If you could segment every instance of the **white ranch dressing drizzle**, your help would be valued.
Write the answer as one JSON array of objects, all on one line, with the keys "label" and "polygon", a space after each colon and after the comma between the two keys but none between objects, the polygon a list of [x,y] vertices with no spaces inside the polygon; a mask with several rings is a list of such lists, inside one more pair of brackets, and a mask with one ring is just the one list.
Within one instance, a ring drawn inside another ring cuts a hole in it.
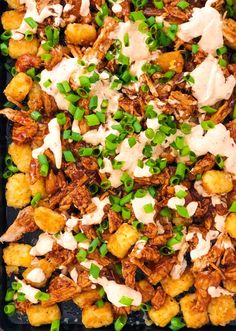
[{"label": "white ranch dressing drizzle", "polygon": [[[206,238],[207,239],[204,239],[202,233],[196,233],[198,239],[198,243],[195,249],[193,249],[190,253],[191,258],[194,262],[197,258],[199,258],[207,254],[209,251],[211,247],[211,240],[213,240],[217,238],[219,234],[219,232],[217,231],[211,230],[207,233]],[[193,233],[189,233],[186,237],[186,241],[188,241],[192,239],[194,234],[194,231]]]},{"label": "white ranch dressing drizzle", "polygon": [[184,41],[188,42],[193,39],[202,36],[198,44],[204,51],[208,53],[215,54],[217,49],[223,46],[223,42],[222,21],[220,13],[214,8],[209,6],[213,3],[212,1],[206,3],[205,7],[201,8],[194,8],[192,16],[188,22],[179,25],[178,37]]},{"label": "white ranch dressing drizzle", "polygon": [[104,277],[99,278],[95,280],[91,275],[89,278],[93,283],[101,285],[103,287],[109,301],[117,307],[125,307],[125,305],[119,302],[123,296],[126,297],[130,298],[134,301],[132,301],[132,306],[139,306],[142,302],[142,297],[141,293],[125,285],[119,284],[112,280],[111,281]]},{"label": "white ranch dressing drizzle", "polygon": [[70,276],[72,280],[76,283],[77,283],[78,277],[78,273],[76,269],[77,268],[73,268],[70,272]]},{"label": "white ranch dressing drizzle", "polygon": [[35,297],[36,294],[40,292],[40,290],[33,287],[24,283],[24,282],[20,280],[16,277],[16,281],[22,285],[22,286],[19,291],[20,292],[25,294],[25,298],[31,302],[31,303],[36,304],[38,303],[38,301]]},{"label": "white ranch dressing drizzle", "polygon": [[[55,100],[59,109],[64,110],[68,110],[70,102],[66,100],[64,95],[60,93],[57,87],[57,84],[63,81],[69,81],[70,77],[72,73],[77,72],[78,76],[81,69],[78,64],[78,59],[76,58],[63,58],[61,62],[60,62],[50,70],[44,69],[41,73],[41,78],[39,84],[41,86],[42,90],[46,92],[48,94],[54,97]],[[53,82],[47,87],[44,86],[44,83],[48,81],[49,81]]]},{"label": "white ranch dressing drizzle", "polygon": [[98,129],[94,129],[87,132],[83,135],[83,139],[84,141],[93,145],[96,146],[100,144],[104,146],[105,146],[105,140],[108,135],[112,134],[117,135],[119,134],[117,130],[112,129],[112,125],[118,124],[119,123],[115,121],[109,118],[108,117],[107,123],[103,126],[104,125],[100,125]]},{"label": "white ranch dressing drizzle", "polygon": [[[148,47],[146,43],[147,35],[143,33],[141,33],[138,29],[140,22],[136,22],[134,23],[129,20],[126,22],[119,22],[118,26],[117,27],[114,31],[110,33],[110,39],[118,39],[121,41],[122,45],[122,53],[126,56],[130,58],[130,61],[145,60],[149,58],[150,54]],[[129,36],[129,46],[125,46],[124,43],[124,36],[127,32]]]},{"label": "white ranch dressing drizzle", "polygon": [[207,154],[208,152],[214,155],[221,154],[219,155],[227,157],[227,159],[225,162],[225,170],[230,173],[236,175],[236,145],[234,141],[230,136],[230,131],[226,129],[226,127],[222,123],[215,125],[215,127],[209,130],[205,133],[201,126],[202,125],[198,125],[193,128],[190,134],[186,136],[187,143],[190,148],[197,156],[201,156]]},{"label": "white ranch dressing drizzle", "polygon": [[46,277],[44,271],[40,268],[35,268],[33,269],[27,274],[26,279],[32,282],[36,283],[40,283],[44,281],[45,281]]},{"label": "white ranch dressing drizzle", "polygon": [[224,100],[228,100],[232,93],[236,83],[236,81],[233,75],[228,76],[230,77],[225,78],[222,70],[219,64],[218,65],[218,60],[211,55],[208,55],[208,57],[190,73],[194,80],[194,84],[191,84],[194,97],[198,100],[199,107],[206,106],[206,105],[211,106],[219,101]]},{"label": "white ranch dressing drizzle", "polygon": [[141,133],[137,138],[136,144],[131,148],[129,144],[128,138],[124,139],[117,149],[118,154],[115,158],[115,160],[120,161],[124,161],[124,163],[121,169],[125,171],[126,170],[131,176],[136,168],[138,160],[143,160],[144,156],[142,152],[145,145],[148,140],[146,137],[144,132],[141,132]]},{"label": "white ranch dressing drizzle", "polygon": [[58,244],[64,248],[72,251],[76,249],[78,246],[77,242],[74,237],[72,233],[73,232],[69,232],[65,231],[63,234],[62,232],[58,238],[56,238],[57,244]]},{"label": "white ranch dressing drizzle", "polygon": [[88,15],[90,12],[90,0],[81,0],[80,15],[84,17]]},{"label": "white ranch dressing drizzle", "polygon": [[214,219],[214,225],[217,231],[218,230],[219,232],[223,232],[225,227],[225,222],[227,215],[219,215],[217,214]]},{"label": "white ranch dressing drizzle", "polygon": [[43,234],[40,234],[37,242],[35,246],[31,248],[30,253],[30,255],[35,256],[42,256],[46,254],[52,250],[54,242],[54,240],[51,235],[50,235],[46,233],[41,233]]},{"label": "white ranch dressing drizzle", "polygon": [[32,158],[37,159],[39,155],[43,154],[47,149],[51,150],[54,156],[56,166],[59,170],[61,168],[62,158],[62,148],[60,136],[60,127],[58,123],[56,118],[53,118],[48,124],[49,133],[44,137],[44,142],[42,146],[33,150],[32,153]]},{"label": "white ranch dressing drizzle", "polygon": [[38,12],[37,8],[37,4],[35,0],[21,0],[20,2],[21,4],[25,4],[27,10],[24,16],[24,18],[19,28],[14,30],[12,30],[12,38],[16,40],[20,40],[24,38],[24,33],[27,31],[31,31],[32,33],[36,33],[37,28],[31,28],[25,21],[25,19],[30,17],[31,18],[38,23],[42,23],[45,19],[52,16],[56,18],[55,19],[54,23],[56,26],[60,25],[61,20],[60,18],[62,14],[63,10],[63,6],[59,4],[45,6],[40,13]]},{"label": "white ranch dressing drizzle", "polygon": [[92,198],[92,202],[96,205],[96,208],[94,212],[88,213],[84,215],[83,216],[81,220],[83,225],[87,225],[100,224],[104,215],[104,207],[108,204],[110,204],[108,197],[104,198],[106,199],[101,200],[97,197],[93,197],[95,198]]},{"label": "white ranch dressing drizzle", "polygon": [[220,297],[222,295],[227,295],[234,296],[235,293],[229,291],[219,286],[218,287],[210,286],[208,289],[208,294],[213,298]]},{"label": "white ranch dressing drizzle", "polygon": [[144,206],[148,204],[151,204],[153,207],[154,209],[155,205],[155,200],[148,192],[144,197],[140,198],[135,198],[131,200],[132,207],[135,215],[137,219],[141,222],[145,224],[154,223],[155,209],[150,213],[146,213],[144,209]]},{"label": "white ranch dressing drizzle", "polygon": [[143,168],[142,168],[138,166],[135,167],[133,173],[134,177],[138,177],[136,178],[143,177],[148,177],[152,176],[152,173],[150,171],[150,167],[145,164],[144,164]]},{"label": "white ranch dressing drizzle", "polygon": [[121,175],[122,177],[123,171],[122,171],[118,169],[113,169],[112,166],[112,162],[107,158],[103,158],[104,168],[99,169],[99,172],[102,173],[109,173],[110,175],[111,176],[107,179],[111,182],[111,186],[116,188],[123,184],[122,183],[120,180]]}]

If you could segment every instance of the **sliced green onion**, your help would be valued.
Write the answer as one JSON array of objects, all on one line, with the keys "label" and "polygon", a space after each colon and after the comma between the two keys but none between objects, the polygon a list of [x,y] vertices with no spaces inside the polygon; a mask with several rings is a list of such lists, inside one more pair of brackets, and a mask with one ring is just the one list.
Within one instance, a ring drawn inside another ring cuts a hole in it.
[{"label": "sliced green onion", "polygon": [[47,88],[52,84],[52,82],[49,78],[48,80],[46,80],[43,84],[44,87]]},{"label": "sliced green onion", "polygon": [[95,126],[100,124],[100,122],[98,118],[95,114],[92,114],[85,116],[86,121],[89,127],[90,126]]},{"label": "sliced green onion", "polygon": [[133,193],[132,192],[128,194],[120,199],[120,206],[123,206],[129,202],[130,202],[133,196]]},{"label": "sliced green onion", "polygon": [[33,29],[37,28],[38,25],[36,21],[31,17],[28,17],[23,20]]},{"label": "sliced green onion", "polygon": [[223,68],[227,67],[228,63],[225,59],[222,58],[218,60],[218,64],[222,67],[225,67]]},{"label": "sliced green onion", "polygon": [[160,254],[166,256],[174,254],[175,250],[174,252],[174,249],[168,246],[164,246],[160,248]]},{"label": "sliced green onion", "polygon": [[154,208],[152,204],[150,203],[145,205],[144,204],[143,208],[146,214],[147,213],[152,213],[154,210]]},{"label": "sliced green onion", "polygon": [[187,325],[182,321],[181,317],[173,317],[171,320],[169,327],[172,331],[177,331],[181,329]]},{"label": "sliced green onion", "polygon": [[125,315],[121,315],[123,316],[119,316],[116,320],[114,324],[114,327],[115,331],[121,331],[123,329],[127,322],[127,316]]},{"label": "sliced green onion", "polygon": [[37,121],[41,121],[42,119],[42,114],[40,112],[36,111],[32,111],[30,115],[33,120]]},{"label": "sliced green onion", "polygon": [[52,55],[50,54],[42,54],[41,57],[42,60],[47,62],[51,60],[52,59]]},{"label": "sliced green onion", "polygon": [[206,120],[208,121],[202,121],[201,124],[201,128],[202,126],[203,130],[207,130],[206,131],[210,129],[213,129],[215,126],[214,122],[210,120]]},{"label": "sliced green onion", "polygon": [[76,256],[76,259],[80,262],[82,262],[86,260],[87,255],[87,251],[83,249],[80,249]]},{"label": "sliced green onion", "polygon": [[145,19],[145,17],[142,11],[138,11],[134,12],[131,12],[130,15],[130,19],[135,22],[138,21],[144,21]]},{"label": "sliced green onion", "polygon": [[200,108],[202,109],[207,112],[207,113],[212,114],[218,111],[218,110],[212,107],[208,106],[204,106]]},{"label": "sliced green onion", "polygon": [[100,242],[99,238],[95,238],[90,244],[88,248],[88,253],[92,253],[96,250],[97,246],[101,243]]},{"label": "sliced green onion", "polygon": [[42,197],[41,193],[39,192],[35,194],[31,201],[31,205],[32,207],[36,207],[41,199]]},{"label": "sliced green onion", "polygon": [[92,263],[90,267],[89,273],[90,275],[91,276],[96,279],[99,277],[100,273],[100,269],[96,264]]},{"label": "sliced green onion", "polygon": [[46,177],[48,174],[49,168],[49,164],[47,158],[44,154],[42,154],[38,156],[38,160],[40,164],[40,175],[44,177]]},{"label": "sliced green onion", "polygon": [[81,120],[83,118],[85,110],[81,108],[77,107],[76,108],[76,109],[74,113],[74,119],[77,120]]},{"label": "sliced green onion", "polygon": [[164,8],[164,4],[163,1],[159,0],[154,0],[153,3],[156,8],[161,10],[162,9]]},{"label": "sliced green onion", "polygon": [[17,282],[12,282],[11,285],[12,289],[16,291],[17,291],[22,288],[22,284],[21,284]]},{"label": "sliced green onion", "polygon": [[63,154],[66,162],[74,162],[76,161],[74,156],[72,152],[68,150],[67,151],[63,151]]},{"label": "sliced green onion", "polygon": [[171,210],[167,207],[165,207],[161,209],[160,214],[162,217],[171,217]]},{"label": "sliced green onion", "polygon": [[5,301],[8,302],[13,300],[15,292],[16,291],[11,288],[8,288],[5,296]]},{"label": "sliced green onion", "polygon": [[50,297],[50,294],[44,292],[38,291],[40,292],[36,293],[35,298],[40,301],[48,301]]},{"label": "sliced green onion", "polygon": [[122,207],[122,209],[121,214],[123,219],[125,220],[129,220],[131,216],[131,212],[128,208],[124,207]]},{"label": "sliced green onion", "polygon": [[14,303],[10,303],[4,306],[4,313],[7,315],[11,316],[15,313],[16,309]]},{"label": "sliced green onion", "polygon": [[97,307],[98,308],[102,308],[104,306],[104,302],[101,298],[100,300],[96,301],[96,303],[95,303]]},{"label": "sliced green onion", "polygon": [[101,182],[100,185],[103,190],[105,190],[111,187],[111,182],[109,180],[105,180]]},{"label": "sliced green onion", "polygon": [[177,197],[181,199],[185,198],[186,197],[188,193],[187,192],[183,190],[179,190],[176,194],[176,198]]},{"label": "sliced green onion", "polygon": [[188,218],[190,217],[188,212],[187,208],[183,206],[177,205],[176,208],[178,213],[181,217]]},{"label": "sliced green onion", "polygon": [[134,194],[135,198],[144,198],[142,197],[146,196],[147,192],[145,189],[139,189],[135,192],[135,196]]},{"label": "sliced green onion", "polygon": [[181,9],[182,10],[184,10],[189,7],[189,3],[187,1],[181,0],[183,1],[179,1],[177,5],[177,7]]},{"label": "sliced green onion", "polygon": [[192,47],[192,53],[194,54],[198,53],[199,49],[199,48],[198,44],[193,44]]},{"label": "sliced green onion", "polygon": [[130,148],[132,148],[137,142],[135,137],[131,137],[127,139],[129,140],[128,141]]},{"label": "sliced green onion", "polygon": [[79,156],[92,156],[93,152],[93,148],[87,147],[89,148],[80,148],[79,152]]},{"label": "sliced green onion", "polygon": [[64,113],[58,113],[56,116],[58,124],[61,125],[67,124],[66,123],[66,117]]},{"label": "sliced green onion", "polygon": [[74,237],[77,242],[81,242],[80,243],[85,241],[86,239],[87,241],[87,238],[85,234],[81,232],[81,233],[76,234]]},{"label": "sliced green onion", "polygon": [[233,201],[229,209],[229,212],[236,212],[236,201]]},{"label": "sliced green onion", "polygon": [[103,256],[104,257],[108,252],[107,245],[108,244],[104,243],[100,246],[99,251],[102,257]]},{"label": "sliced green onion", "polygon": [[123,305],[127,306],[131,306],[133,301],[133,299],[129,297],[125,296],[122,296],[120,300],[119,299],[119,303],[121,303]]},{"label": "sliced green onion", "polygon": [[223,169],[224,167],[224,159],[219,154],[215,156],[215,161],[219,168]]},{"label": "sliced green onion", "polygon": [[51,331],[59,331],[60,327],[60,320],[54,320],[51,325],[50,330]]}]

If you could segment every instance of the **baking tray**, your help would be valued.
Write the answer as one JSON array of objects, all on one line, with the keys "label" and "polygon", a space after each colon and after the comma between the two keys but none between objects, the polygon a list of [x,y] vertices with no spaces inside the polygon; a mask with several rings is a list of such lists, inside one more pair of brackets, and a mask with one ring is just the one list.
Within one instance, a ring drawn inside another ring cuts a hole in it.
[{"label": "baking tray", "polygon": [[[3,311],[5,303],[4,298],[8,284],[11,280],[7,279],[2,258],[2,252],[4,245],[0,244],[0,331],[10,331],[14,330],[21,331],[44,331],[49,330],[49,326],[33,327],[29,325],[27,319],[20,314],[16,314],[12,317],[5,315]],[[81,321],[81,313],[77,306],[72,302],[67,302],[60,305],[62,313],[62,318],[60,330],[63,331],[81,331],[96,330],[94,329],[87,329],[82,326]],[[6,207],[5,194],[5,179],[4,181],[0,175],[0,235],[12,224],[18,212],[18,211],[12,208]],[[11,122],[0,116],[0,173],[2,173],[4,166],[4,157],[7,151],[7,147],[10,142],[11,130]],[[127,331],[152,331],[171,330],[167,327],[161,328],[154,326],[145,326],[143,319],[143,314],[138,312],[130,315],[126,327],[122,330]],[[0,56],[0,109],[2,109],[5,102],[6,101],[2,92],[9,81],[11,77],[4,68],[4,63],[6,62],[6,58]],[[30,244],[35,244],[37,236],[34,234],[29,234],[24,236],[23,241]],[[223,331],[221,326],[216,327],[216,326],[207,325],[200,329],[202,331]],[[236,321],[233,325],[229,325],[223,328],[226,331],[236,331]],[[0,0],[0,15],[6,10],[6,6],[3,0]],[[115,330],[112,326],[105,328],[101,328],[97,330]],[[183,331],[190,330],[184,327]]]}]

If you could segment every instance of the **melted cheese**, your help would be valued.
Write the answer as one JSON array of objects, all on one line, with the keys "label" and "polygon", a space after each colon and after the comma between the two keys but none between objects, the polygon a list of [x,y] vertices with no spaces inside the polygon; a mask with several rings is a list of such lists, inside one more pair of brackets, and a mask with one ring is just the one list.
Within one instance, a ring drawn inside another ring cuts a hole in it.
[{"label": "melted cheese", "polygon": [[82,0],[81,2],[80,11],[80,15],[84,17],[85,16],[87,16],[90,12],[90,0]]},{"label": "melted cheese", "polygon": [[60,234],[59,238],[56,238],[57,243],[61,246],[65,248],[65,249],[72,250],[72,251],[76,249],[78,245],[77,242],[74,237],[72,233],[73,232],[67,232],[67,231],[62,234]]},{"label": "melted cheese", "polygon": [[212,297],[214,298],[219,297],[222,295],[227,295],[234,296],[234,293],[231,292],[219,286],[218,287],[210,286],[208,289],[208,294]]},{"label": "melted cheese", "polygon": [[38,12],[37,7],[37,2],[34,0],[25,0],[20,2],[22,3],[20,4],[25,4],[27,10],[24,16],[24,18],[19,28],[12,31],[13,33],[12,38],[16,40],[20,40],[24,38],[24,34],[26,31],[30,31],[34,33],[36,33],[37,28],[33,29],[25,22],[25,19],[30,17],[31,18],[38,23],[42,23],[46,18],[51,17],[55,17],[55,25],[59,25],[61,21],[60,18],[62,14],[63,10],[63,6],[59,4],[45,6],[40,13]]},{"label": "melted cheese", "polygon": [[218,63],[218,60],[211,55],[209,55],[204,61],[191,72],[191,76],[192,76],[195,82],[191,85],[194,97],[198,100],[199,107],[209,105],[207,106],[211,106],[221,100],[228,100],[232,93],[236,83],[236,81],[233,75],[228,76],[230,77],[225,78],[222,70]]},{"label": "melted cheese", "polygon": [[59,170],[61,168],[62,158],[62,148],[60,136],[60,127],[58,123],[56,118],[54,118],[48,123],[48,127],[49,133],[45,136],[43,145],[40,147],[32,151],[32,157],[36,159],[37,159],[39,155],[44,153],[47,149],[51,150],[54,156],[56,166]]},{"label": "melted cheese", "polygon": [[30,255],[35,256],[42,256],[53,250],[52,249],[54,243],[54,239],[50,235],[46,233],[41,233],[43,234],[40,234],[37,242],[35,246],[31,248]]},{"label": "melted cheese", "polygon": [[[148,47],[145,41],[146,41],[147,37],[148,37],[147,34],[142,33],[138,30],[140,22],[136,22],[134,23],[129,20],[126,22],[119,22],[118,26],[114,32],[110,33],[110,38],[113,39],[118,39],[121,41],[122,45],[122,52],[125,56],[129,57],[131,62],[140,60],[144,60],[148,59],[150,55]],[[124,43],[124,37],[127,32],[129,36],[129,46],[125,46]]]},{"label": "melted cheese", "polygon": [[[83,70],[79,67],[78,63],[78,59],[76,58],[63,58],[61,62],[60,62],[50,70],[44,69],[41,73],[41,78],[39,83],[43,91],[44,91],[48,94],[54,97],[55,100],[59,109],[64,110],[68,110],[69,105],[70,103],[66,99],[64,95],[60,93],[57,87],[57,84],[63,81],[69,81],[70,76],[75,72],[79,76],[80,69]],[[50,86],[46,87],[43,84],[49,80],[52,82]]]},{"label": "melted cheese", "polygon": [[103,277],[96,279],[90,276],[90,280],[94,283],[101,285],[103,287],[108,299],[111,303],[117,307],[125,307],[125,305],[120,303],[120,300],[123,296],[128,297],[132,299],[132,306],[139,306],[142,302],[142,297],[141,293],[125,285],[123,285],[119,284],[114,281],[109,281],[107,278]]},{"label": "melted cheese", "polygon": [[112,168],[112,164],[110,160],[107,158],[103,158],[104,168],[100,169],[99,172],[102,173],[108,173],[110,174],[109,181],[111,182],[111,186],[116,188],[123,184],[122,183],[119,178],[121,177],[123,173],[122,171],[118,169],[114,169]]},{"label": "melted cheese", "polygon": [[208,152],[214,155],[219,154],[229,158],[225,162],[225,170],[231,173],[236,174],[236,145],[234,141],[230,136],[230,133],[223,124],[217,124],[214,128],[209,130],[205,133],[201,126],[202,125],[198,125],[193,128],[190,134],[186,136],[187,143],[190,148],[197,156],[201,156],[207,154]]},{"label": "melted cheese", "polygon": [[105,199],[101,200],[97,197],[93,197],[95,198],[92,198],[92,202],[96,205],[96,210],[91,213],[85,214],[81,220],[83,225],[87,225],[100,224],[102,221],[104,214],[104,210],[103,210],[106,205],[110,203],[108,198],[106,197]]},{"label": "melted cheese", "polygon": [[35,268],[33,269],[27,274],[26,279],[32,282],[36,283],[40,283],[45,281],[46,279],[46,277],[44,271],[40,268]]},{"label": "melted cheese", "polygon": [[206,6],[202,8],[194,8],[192,16],[188,22],[179,25],[178,37],[184,41],[188,42],[193,39],[201,36],[199,43],[199,45],[205,52],[215,54],[217,49],[223,46],[223,42],[222,21],[220,13],[216,9]]},{"label": "melted cheese", "polygon": [[146,213],[144,209],[144,206],[148,204],[151,204],[153,207],[154,209],[155,205],[155,200],[148,192],[144,197],[140,198],[135,198],[131,200],[132,207],[136,218],[141,222],[145,224],[154,223],[155,209],[150,213]]},{"label": "melted cheese", "polygon": [[31,302],[31,303],[36,304],[38,303],[38,301],[35,297],[36,294],[40,292],[40,290],[33,287],[29,285],[27,285],[22,281],[17,278],[16,277],[17,282],[21,284],[22,286],[19,291],[20,292],[25,294],[25,298]]}]

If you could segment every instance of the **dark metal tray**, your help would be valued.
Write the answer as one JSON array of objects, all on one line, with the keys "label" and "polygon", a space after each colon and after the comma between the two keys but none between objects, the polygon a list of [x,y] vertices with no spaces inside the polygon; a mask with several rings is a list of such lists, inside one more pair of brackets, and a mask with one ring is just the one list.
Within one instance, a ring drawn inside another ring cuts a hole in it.
[{"label": "dark metal tray", "polygon": [[[4,314],[4,298],[7,287],[8,280],[4,269],[4,265],[2,257],[2,253],[4,245],[0,244],[0,331],[10,331],[14,330],[21,331],[29,331],[33,330],[44,331],[48,330],[49,326],[43,326],[36,328],[30,326],[26,318],[19,314],[15,314],[13,317],[9,317]],[[81,323],[81,313],[77,306],[71,302],[68,302],[61,304],[62,318],[61,331],[76,331],[95,330],[93,329],[85,329]],[[0,175],[0,235],[12,224],[18,212],[18,211],[12,208],[6,207],[5,194],[5,179],[4,181]],[[8,144],[10,143],[11,123],[1,116],[0,121],[0,174],[4,167],[4,157],[6,153]],[[169,330],[167,326],[165,329],[154,326],[145,326],[141,313],[134,313],[129,318],[127,326],[124,329],[124,331],[140,331]],[[10,79],[10,77],[4,67],[5,59],[4,57],[0,57],[0,109],[2,109],[5,101],[4,96],[2,92]],[[24,236],[24,242],[31,244],[35,244],[37,236],[30,234]],[[209,325],[201,328],[201,331],[222,331],[222,327],[216,327]],[[226,331],[236,331],[236,324],[234,325],[229,325],[223,328]],[[2,0],[0,0],[0,16],[6,8],[6,6]],[[113,326],[107,327],[109,328],[97,329],[100,330],[113,330]],[[184,327],[183,331],[190,330]],[[0,28],[0,34],[1,32],[1,26]]]}]

